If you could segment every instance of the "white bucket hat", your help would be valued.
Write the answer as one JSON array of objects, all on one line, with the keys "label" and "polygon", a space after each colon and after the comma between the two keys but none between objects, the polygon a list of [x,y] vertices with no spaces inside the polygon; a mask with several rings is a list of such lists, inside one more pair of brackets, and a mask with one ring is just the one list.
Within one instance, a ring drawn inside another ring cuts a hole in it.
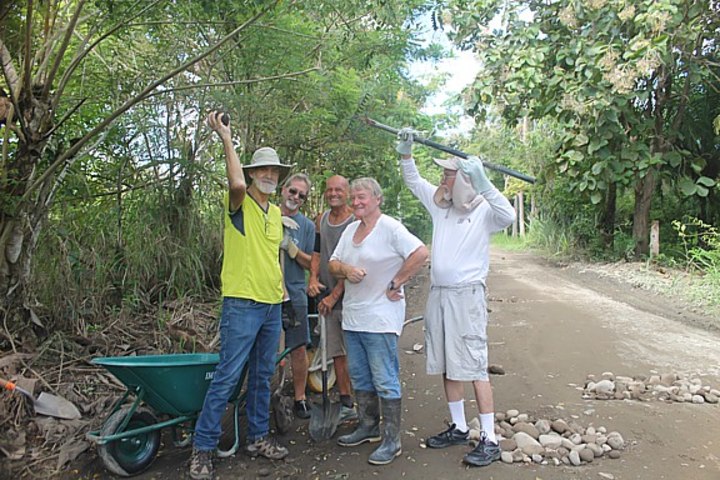
[{"label": "white bucket hat", "polygon": [[251,180],[248,174],[249,171],[256,168],[269,167],[278,167],[280,171],[278,182],[278,185],[281,185],[290,172],[294,165],[289,165],[281,164],[277,153],[272,147],[261,147],[254,152],[252,157],[251,164],[243,166],[243,172],[245,176],[246,183],[250,183]]}]

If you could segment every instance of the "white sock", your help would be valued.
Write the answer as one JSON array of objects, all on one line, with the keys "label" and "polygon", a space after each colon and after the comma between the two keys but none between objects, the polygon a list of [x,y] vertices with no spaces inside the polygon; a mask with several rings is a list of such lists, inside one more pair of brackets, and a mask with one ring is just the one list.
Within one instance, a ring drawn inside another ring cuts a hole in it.
[{"label": "white sock", "polygon": [[465,399],[453,402],[448,402],[448,404],[452,420],[455,425],[455,428],[463,432],[467,432],[468,430],[464,409],[464,400]]},{"label": "white sock", "polygon": [[486,434],[486,438],[493,443],[497,443],[494,426],[495,426],[495,422],[494,411],[493,413],[479,414],[480,421],[482,430]]}]

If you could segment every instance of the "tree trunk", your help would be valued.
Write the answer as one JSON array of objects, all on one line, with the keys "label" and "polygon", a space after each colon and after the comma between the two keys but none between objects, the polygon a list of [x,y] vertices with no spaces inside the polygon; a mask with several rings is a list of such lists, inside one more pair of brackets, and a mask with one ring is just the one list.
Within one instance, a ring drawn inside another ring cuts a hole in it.
[{"label": "tree trunk", "polygon": [[[24,137],[18,142],[15,155],[10,155],[7,160],[7,170],[0,182],[0,252],[0,290],[10,332],[16,332],[33,324],[39,327],[41,324],[33,309],[36,304],[31,282],[31,269],[37,242],[44,225],[47,214],[48,199],[52,194],[53,179],[49,178],[42,182],[28,198],[23,198],[31,184],[37,181],[37,167],[47,143],[43,133],[51,124],[52,114],[47,100],[42,101],[26,90],[18,103],[25,120]],[[21,128],[18,121],[15,128]]]},{"label": "tree trunk", "polygon": [[649,254],[649,244],[650,210],[656,182],[653,169],[648,169],[645,176],[637,179],[635,186],[635,205],[633,219],[633,237],[635,244],[635,256],[638,258]]},{"label": "tree trunk", "polygon": [[[3,219],[0,225],[0,251],[4,255],[0,264],[0,288],[3,295],[3,304],[7,318],[7,328],[11,332],[29,331],[28,327],[34,325],[38,327],[43,326],[33,309],[37,303],[31,285],[31,276],[33,259],[39,237],[47,216],[47,210],[40,205],[29,202],[18,207],[10,220],[5,211],[1,212]],[[32,343],[31,339],[24,336],[23,343]]]},{"label": "tree trunk", "polygon": [[616,208],[617,186],[615,182],[609,184],[605,200],[605,206],[600,226],[601,230],[601,235],[604,247],[611,250],[614,244],[614,235],[616,215]]}]

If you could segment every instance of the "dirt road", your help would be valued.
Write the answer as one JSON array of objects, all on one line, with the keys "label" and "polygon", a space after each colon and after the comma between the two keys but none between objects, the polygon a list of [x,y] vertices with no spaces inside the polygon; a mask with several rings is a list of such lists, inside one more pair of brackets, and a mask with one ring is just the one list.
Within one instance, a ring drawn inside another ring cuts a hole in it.
[{"label": "dirt road", "polygon": [[[627,445],[620,459],[601,458],[581,467],[497,463],[481,469],[465,467],[461,462],[464,446],[439,451],[422,448],[423,438],[442,429],[448,416],[440,379],[424,374],[424,355],[413,352],[413,346],[423,341],[422,322],[409,326],[400,339],[404,388],[403,455],[387,467],[373,467],[365,461],[374,446],[366,445],[349,450],[329,442],[317,446],[307,438],[307,422],[295,421],[296,430],[283,437],[292,452],[289,461],[279,462],[251,459],[242,454],[217,462],[219,478],[280,478],[367,479],[371,478],[535,480],[539,479],[673,479],[720,480],[720,405],[701,405],[659,402],[583,400],[576,386],[582,385],[587,375],[609,371],[619,375],[662,373],[700,374],[705,384],[720,388],[720,335],[692,327],[693,319],[681,306],[671,304],[665,299],[600,279],[589,272],[560,268],[524,253],[493,252],[489,291],[491,313],[490,338],[490,362],[502,365],[508,374],[493,377],[497,411],[515,409],[538,418],[574,420],[585,426],[603,427],[621,432]],[[165,447],[150,471],[136,478],[149,479],[186,478],[188,451]],[[81,459],[66,478],[95,478],[108,476],[92,454]],[[422,314],[428,286],[426,272],[408,295],[408,316]],[[475,410],[474,402],[465,403],[469,415]]]}]

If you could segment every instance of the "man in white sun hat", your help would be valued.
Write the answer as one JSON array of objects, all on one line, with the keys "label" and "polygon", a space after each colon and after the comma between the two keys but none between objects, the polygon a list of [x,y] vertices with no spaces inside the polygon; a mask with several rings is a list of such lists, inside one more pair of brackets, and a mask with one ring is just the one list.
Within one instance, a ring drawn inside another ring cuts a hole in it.
[{"label": "man in white sun hat", "polygon": [[431,289],[427,303],[425,316],[426,328],[427,374],[443,374],[444,388],[452,421],[450,428],[427,439],[427,445],[430,449],[469,444],[469,433],[464,410],[464,381],[472,383],[479,410],[479,415],[482,431],[478,446],[464,456],[463,461],[471,466],[485,466],[500,458],[500,451],[494,430],[494,407],[493,394],[487,370],[487,316],[485,283],[489,267],[489,247],[490,235],[512,224],[515,219],[515,211],[509,202],[487,178],[481,161],[476,156],[465,159],[434,160],[443,170],[443,177],[439,186],[434,186],[420,176],[412,157],[413,131],[407,128],[400,131],[396,149],[401,155],[401,168],[404,181],[413,194],[421,201],[432,217],[433,227],[431,262]]},{"label": "man in white sun hat", "polygon": [[229,189],[224,198],[224,251],[221,278],[223,302],[220,323],[220,359],[206,395],[203,407],[195,426],[189,477],[196,479],[210,479],[214,477],[213,456],[221,434],[221,420],[229,398],[237,384],[244,366],[248,363],[248,388],[247,411],[248,426],[246,450],[252,456],[261,455],[273,460],[284,458],[289,451],[269,435],[270,380],[275,369],[275,359],[281,332],[281,304],[283,300],[283,276],[279,261],[279,249],[284,236],[280,209],[269,202],[270,196],[291,170],[291,166],[282,164],[275,150],[266,146],[256,150],[249,165],[242,166],[233,145],[229,121],[221,112],[212,112],[207,119],[208,126],[217,133],[223,143]]}]

